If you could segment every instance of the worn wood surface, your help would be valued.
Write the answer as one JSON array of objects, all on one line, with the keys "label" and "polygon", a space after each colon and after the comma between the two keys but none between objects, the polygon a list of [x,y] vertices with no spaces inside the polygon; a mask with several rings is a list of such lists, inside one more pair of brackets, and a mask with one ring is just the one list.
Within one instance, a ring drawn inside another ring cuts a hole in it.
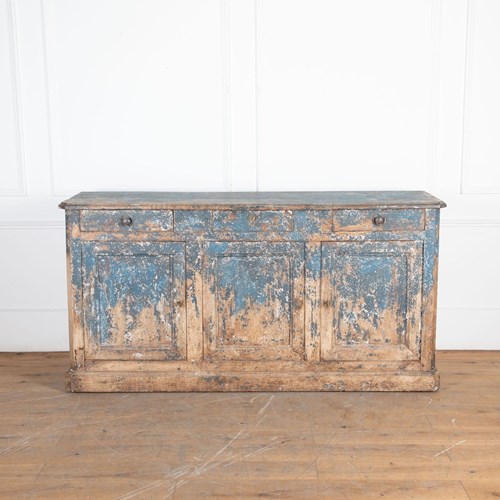
[{"label": "worn wood surface", "polygon": [[85,242],[82,248],[83,310],[85,321],[86,359],[135,359],[139,360],[158,359],[171,360],[186,359],[185,275],[185,251],[183,243],[175,242],[152,243],[148,242],[121,242],[93,243]]},{"label": "worn wood surface", "polygon": [[68,311],[68,319],[70,351],[71,369],[82,369],[85,363],[85,350],[84,325],[82,295],[82,254],[81,249],[80,216],[79,211],[73,210],[66,210],[66,257],[67,279]]},{"label": "worn wood surface", "polygon": [[69,391],[129,391],[386,391],[437,390],[440,381],[434,365],[439,219],[439,208],[445,204],[425,192],[372,192],[249,193],[82,193],[61,204],[67,211],[69,300],[72,363],[67,378]]},{"label": "worn wood surface", "polygon": [[[309,391],[327,392],[341,391],[436,391],[439,386],[439,374],[435,372],[406,372],[396,373],[320,371],[310,372],[299,370],[287,372],[283,370],[265,371],[265,366],[252,365],[255,372],[248,371],[244,372],[237,368],[228,374],[225,370],[217,370],[212,367],[206,371],[197,368],[195,372],[181,371],[163,371],[155,372],[142,366],[142,370],[134,372],[121,370],[97,371],[69,371],[66,377],[68,389],[75,392],[236,392],[240,391],[249,392],[274,391],[286,392]],[[253,358],[259,351],[252,351]]]},{"label": "worn wood surface", "polygon": [[321,329],[322,335],[322,360],[352,360],[363,361],[377,359],[386,360],[401,359],[418,361],[420,357],[422,264],[422,246],[421,242],[394,241],[390,242],[351,242],[323,243],[322,248],[322,294],[323,300]]},{"label": "worn wood surface", "polygon": [[216,358],[227,360],[265,361],[293,359],[304,360],[304,282],[303,278],[304,244],[296,242],[277,243],[235,242],[211,242],[207,244],[204,281],[205,358],[210,359]]},{"label": "worn wood surface", "polygon": [[226,209],[238,206],[244,206],[248,208],[311,208],[322,206],[333,208],[369,208],[374,206],[389,208],[417,207],[440,208],[445,206],[444,202],[423,191],[337,191],[333,192],[323,191],[316,192],[174,192],[83,192],[61,203],[60,208],[87,208],[106,209],[135,207],[145,209],[163,208],[192,209],[208,207]]},{"label": "worn wood surface", "polygon": [[[401,209],[397,210],[393,209],[389,210],[381,208],[373,208],[375,209],[355,210],[351,209],[335,210],[333,213],[333,231],[357,232],[362,231],[420,231],[424,229],[425,221],[425,214],[423,210],[413,209]],[[373,225],[373,219],[378,216],[383,217],[384,221],[382,225]]]},{"label": "worn wood surface", "polygon": [[76,394],[64,392],[63,377],[68,361],[68,353],[0,353],[0,498],[123,499],[274,498],[303,499],[307,498],[473,500],[500,498],[500,352],[438,352],[437,361],[443,378],[439,393],[314,393]]},{"label": "worn wood surface", "polygon": [[[146,211],[142,210],[82,210],[80,218],[81,231],[97,231],[114,232],[121,231],[126,234],[132,232],[143,231],[147,232],[170,231],[173,229],[173,210],[150,210]],[[127,225],[126,218],[130,218],[130,225]]]}]

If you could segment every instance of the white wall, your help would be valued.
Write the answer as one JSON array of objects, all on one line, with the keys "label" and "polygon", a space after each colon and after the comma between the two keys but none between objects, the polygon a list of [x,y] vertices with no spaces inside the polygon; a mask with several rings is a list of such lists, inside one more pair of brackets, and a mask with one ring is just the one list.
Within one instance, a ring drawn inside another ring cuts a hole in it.
[{"label": "white wall", "polygon": [[491,0],[0,0],[0,350],[64,350],[67,344],[63,212],[55,207],[62,199],[82,190],[266,190],[425,189],[449,202],[443,214],[438,333],[438,348],[500,349],[500,267],[497,256],[500,240],[500,1]]}]

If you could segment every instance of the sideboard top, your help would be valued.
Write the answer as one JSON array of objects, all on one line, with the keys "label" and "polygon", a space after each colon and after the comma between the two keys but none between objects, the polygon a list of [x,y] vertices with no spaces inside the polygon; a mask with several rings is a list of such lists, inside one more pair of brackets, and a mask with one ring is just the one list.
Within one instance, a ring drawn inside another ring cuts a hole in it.
[{"label": "sideboard top", "polygon": [[64,209],[118,209],[122,208],[159,209],[173,208],[180,209],[202,209],[206,208],[225,209],[231,209],[240,207],[257,209],[263,208],[310,209],[363,208],[377,207],[392,208],[405,208],[409,207],[426,208],[441,208],[447,206],[444,202],[424,191],[328,191],[300,192],[295,192],[82,192],[62,202],[59,206]]}]

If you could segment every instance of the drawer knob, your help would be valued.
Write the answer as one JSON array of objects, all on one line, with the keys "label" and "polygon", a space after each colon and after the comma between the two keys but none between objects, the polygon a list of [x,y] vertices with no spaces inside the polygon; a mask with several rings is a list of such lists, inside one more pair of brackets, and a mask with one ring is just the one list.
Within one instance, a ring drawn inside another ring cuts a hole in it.
[{"label": "drawer knob", "polygon": [[383,216],[379,215],[375,216],[373,219],[374,226],[375,225],[379,226],[384,224],[385,223],[385,219]]},{"label": "drawer knob", "polygon": [[123,216],[120,220],[120,224],[123,226],[129,227],[130,226],[133,224],[133,221],[131,217],[127,216]]}]

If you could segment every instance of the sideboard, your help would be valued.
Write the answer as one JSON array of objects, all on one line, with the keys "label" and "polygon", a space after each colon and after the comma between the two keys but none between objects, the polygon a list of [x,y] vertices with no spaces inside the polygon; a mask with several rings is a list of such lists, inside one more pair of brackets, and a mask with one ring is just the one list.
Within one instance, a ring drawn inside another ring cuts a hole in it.
[{"label": "sideboard", "polygon": [[66,212],[68,288],[71,367],[66,376],[68,390],[76,392],[185,391],[434,391],[440,385],[435,363],[435,340],[439,219],[443,202],[423,191],[187,193],[171,192],[83,192],[59,204]]}]

